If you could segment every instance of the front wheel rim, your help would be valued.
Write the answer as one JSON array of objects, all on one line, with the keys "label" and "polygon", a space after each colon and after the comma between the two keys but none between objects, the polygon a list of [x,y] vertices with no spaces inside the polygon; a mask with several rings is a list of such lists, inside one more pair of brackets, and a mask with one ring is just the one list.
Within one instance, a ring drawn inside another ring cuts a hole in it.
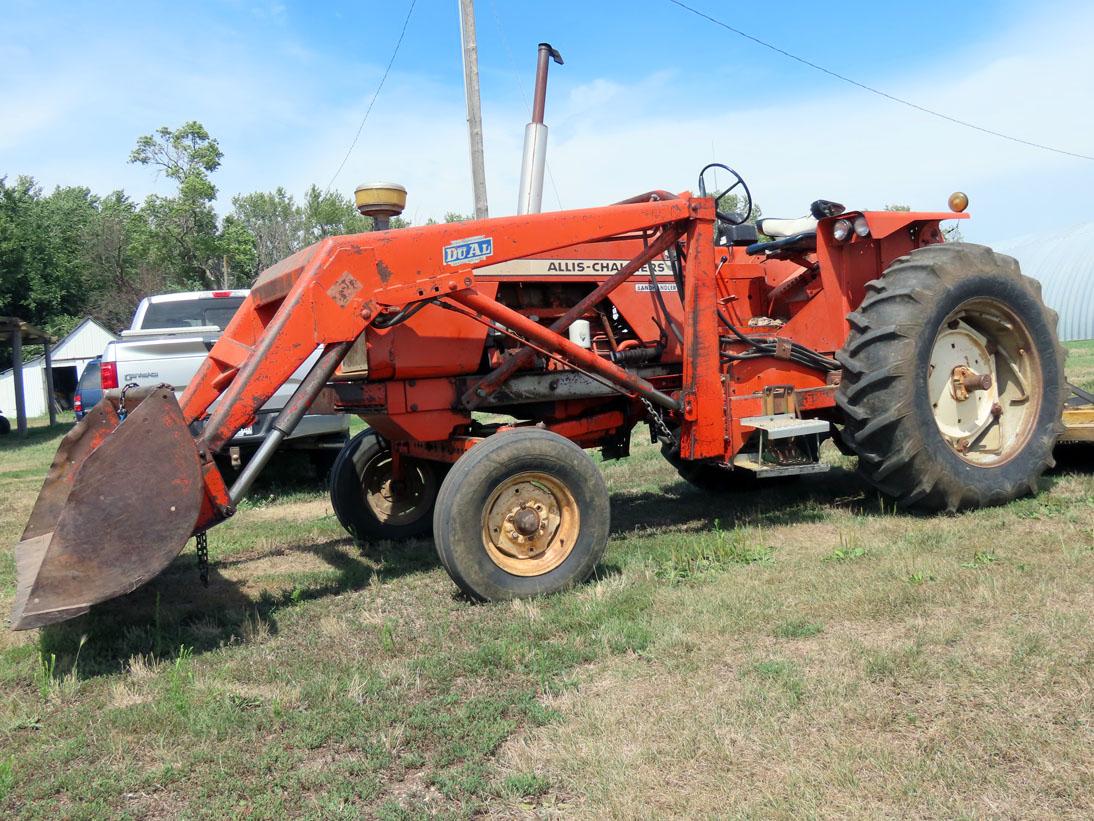
[{"label": "front wheel rim", "polygon": [[530,471],[513,475],[502,482],[491,494],[482,509],[482,541],[487,554],[496,565],[510,574],[521,576],[539,576],[554,570],[566,560],[573,550],[580,528],[579,508],[573,494],[567,486],[556,477],[543,473]]},{"label": "front wheel rim", "polygon": [[361,499],[376,519],[384,525],[401,526],[413,524],[429,513],[432,500],[436,494],[436,478],[431,468],[414,460],[403,458],[403,480],[393,480],[393,460],[390,451],[380,451],[368,460],[361,471]]},{"label": "front wheel rim", "polygon": [[979,298],[961,304],[943,322],[933,344],[926,377],[928,395],[934,420],[943,440],[960,459],[981,467],[996,467],[1008,461],[1023,449],[1035,427],[1040,408],[1043,385],[1040,362],[1029,331],[1024,322],[1008,307],[995,299]]}]

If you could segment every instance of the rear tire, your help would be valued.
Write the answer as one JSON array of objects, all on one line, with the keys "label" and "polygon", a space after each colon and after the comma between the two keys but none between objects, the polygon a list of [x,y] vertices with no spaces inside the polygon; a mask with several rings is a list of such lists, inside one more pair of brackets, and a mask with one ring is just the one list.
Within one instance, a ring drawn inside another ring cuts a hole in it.
[{"label": "rear tire", "polygon": [[[727,494],[751,491],[758,487],[761,480],[751,471],[710,462],[685,460],[680,458],[678,445],[662,444],[662,455],[673,467],[682,479],[701,491],[712,494]],[[776,484],[778,480],[766,479],[769,486]]]},{"label": "rear tire", "polygon": [[[985,247],[958,242],[924,247],[896,260],[880,279],[866,284],[866,297],[848,318],[851,333],[837,357],[844,369],[836,400],[845,417],[844,442],[858,455],[860,472],[878,489],[904,507],[950,511],[999,504],[1036,491],[1038,478],[1053,462],[1052,453],[1066,396],[1063,350],[1056,337],[1056,314],[1042,304],[1039,283],[1021,275],[1017,261]],[[986,384],[965,390],[958,382],[986,377]]]},{"label": "rear tire", "polygon": [[428,536],[432,527],[432,516],[438,490],[449,466],[445,463],[409,458],[403,458],[404,479],[401,485],[391,483],[391,451],[379,435],[370,429],[365,429],[352,438],[339,453],[330,472],[330,490],[332,506],[340,523],[357,541],[400,540]]},{"label": "rear tire", "polygon": [[573,587],[589,577],[604,554],[609,532],[609,495],[599,469],[581,448],[559,435],[540,429],[522,429],[494,435],[461,456],[443,482],[434,513],[434,534],[439,557],[455,583],[466,593],[480,600],[503,600],[549,594]]}]

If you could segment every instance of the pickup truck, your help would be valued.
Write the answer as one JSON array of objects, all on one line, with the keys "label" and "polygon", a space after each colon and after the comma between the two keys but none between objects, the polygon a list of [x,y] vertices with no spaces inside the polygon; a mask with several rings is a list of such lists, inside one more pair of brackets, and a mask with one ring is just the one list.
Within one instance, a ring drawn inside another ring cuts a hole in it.
[{"label": "pickup truck", "polygon": [[[140,386],[169,383],[179,395],[184,390],[220,334],[248,294],[248,290],[218,290],[167,294],[147,297],[138,305],[130,328],[121,332],[121,339],[108,343],[101,360],[101,381],[103,390],[133,384]],[[280,447],[313,451],[318,465],[328,467],[348,439],[348,419],[345,415],[307,414]],[[318,349],[261,409],[253,425],[242,430],[230,441],[227,452],[236,467],[260,445],[277,414],[320,355]]]}]

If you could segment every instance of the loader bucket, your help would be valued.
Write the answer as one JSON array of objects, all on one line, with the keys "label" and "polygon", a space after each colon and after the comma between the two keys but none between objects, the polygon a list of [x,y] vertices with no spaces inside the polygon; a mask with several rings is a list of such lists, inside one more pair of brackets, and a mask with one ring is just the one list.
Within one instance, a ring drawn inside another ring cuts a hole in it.
[{"label": "loader bucket", "polygon": [[204,493],[199,452],[172,391],[166,387],[126,400],[131,410],[123,422],[111,401],[106,398],[66,435],[60,446],[16,551],[17,589],[11,621],[14,630],[33,628],[79,616],[94,604],[130,592],[160,573],[183,548],[195,525]]}]

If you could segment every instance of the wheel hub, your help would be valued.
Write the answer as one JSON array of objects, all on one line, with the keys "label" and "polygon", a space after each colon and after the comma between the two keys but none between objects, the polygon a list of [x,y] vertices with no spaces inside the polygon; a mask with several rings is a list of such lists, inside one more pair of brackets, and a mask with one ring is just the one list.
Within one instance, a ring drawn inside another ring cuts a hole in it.
[{"label": "wheel hub", "polygon": [[531,507],[523,506],[514,514],[512,514],[511,520],[517,533],[522,537],[529,537],[535,535],[540,527],[540,517],[538,509]]},{"label": "wheel hub", "polygon": [[982,466],[1001,464],[1021,448],[1035,420],[1039,406],[1039,373],[1028,331],[1008,309],[993,300],[982,299],[965,303],[950,315],[935,339],[927,372],[927,389],[935,421],[944,440],[963,459]]},{"label": "wheel hub", "polygon": [[404,477],[398,480],[392,479],[393,463],[390,453],[379,453],[365,465],[362,472],[362,497],[377,519],[386,524],[399,525],[409,523],[418,519],[427,512],[434,492],[435,480],[429,468],[407,459],[403,461]]},{"label": "wheel hub", "polygon": [[548,572],[561,564],[570,553],[576,539],[578,523],[577,506],[572,494],[558,479],[540,473],[522,473],[510,478],[498,486],[487,501],[483,514],[483,542],[488,554],[498,566],[515,575],[532,576]]}]

